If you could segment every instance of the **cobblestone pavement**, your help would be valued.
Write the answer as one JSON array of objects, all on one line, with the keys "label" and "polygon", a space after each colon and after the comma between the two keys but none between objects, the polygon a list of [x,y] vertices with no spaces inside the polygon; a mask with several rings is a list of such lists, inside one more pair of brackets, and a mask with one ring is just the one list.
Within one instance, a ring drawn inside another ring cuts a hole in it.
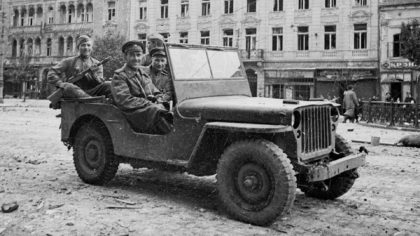
[{"label": "cobblestone pavement", "polygon": [[[284,216],[269,227],[258,227],[229,219],[218,207],[214,176],[200,178],[182,173],[171,173],[146,169],[134,170],[126,165],[122,165],[115,179],[107,186],[100,187],[84,184],[77,176],[72,161],[72,154],[60,141],[59,120],[55,117],[59,112],[47,108],[48,102],[29,100],[25,103],[15,100],[7,100],[0,107],[0,203],[16,200],[20,208],[11,214],[0,213],[0,235],[420,235],[420,229],[420,149],[388,146],[353,143],[352,147],[356,149],[362,144],[370,151],[366,166],[360,169],[360,177],[349,192],[335,201],[322,201],[306,197],[298,190],[296,194],[296,201],[290,213]],[[338,132],[349,140],[370,141],[370,136],[380,136],[381,142],[394,143],[408,132],[364,127],[356,124],[340,124]],[[116,198],[135,203],[132,209],[108,209],[107,206],[124,206]]]}]

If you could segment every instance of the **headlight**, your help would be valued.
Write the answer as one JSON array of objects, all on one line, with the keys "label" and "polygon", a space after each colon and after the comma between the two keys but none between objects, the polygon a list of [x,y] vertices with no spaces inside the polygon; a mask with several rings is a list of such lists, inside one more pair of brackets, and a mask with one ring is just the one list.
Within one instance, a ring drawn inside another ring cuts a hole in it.
[{"label": "headlight", "polygon": [[292,120],[292,125],[294,129],[297,129],[299,127],[301,119],[300,114],[298,111],[294,111],[293,113]]}]

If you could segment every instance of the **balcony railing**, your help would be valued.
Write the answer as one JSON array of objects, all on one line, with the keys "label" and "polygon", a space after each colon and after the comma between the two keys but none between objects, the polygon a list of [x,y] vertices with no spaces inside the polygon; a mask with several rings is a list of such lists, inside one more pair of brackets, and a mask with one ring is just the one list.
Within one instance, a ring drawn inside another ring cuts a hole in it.
[{"label": "balcony railing", "polygon": [[[60,61],[65,58],[70,57],[68,56],[32,56],[30,62],[28,63],[32,64],[36,64],[49,65],[54,64]],[[12,65],[18,65],[20,60],[19,57],[8,57],[7,59],[9,63],[7,64]]]},{"label": "balcony railing", "polygon": [[249,50],[241,49],[239,51],[241,58],[245,61],[260,61],[264,59],[264,50],[262,49]]},{"label": "balcony railing", "polygon": [[390,126],[409,127],[419,128],[420,111],[420,107],[418,104],[406,103],[382,102],[364,101],[362,107],[361,118],[368,123],[374,123],[382,125]]},{"label": "balcony railing", "polygon": [[303,58],[306,59],[311,59],[318,60],[316,59],[324,60],[339,59],[343,60],[364,59],[377,59],[377,50],[373,49],[368,50],[318,50],[296,51],[268,51],[264,52],[264,60],[277,60],[275,59],[293,60],[294,59],[299,60]]},{"label": "balcony railing", "polygon": [[368,57],[369,55],[369,50],[363,49],[365,50],[353,50],[352,52],[352,56],[355,57]]}]

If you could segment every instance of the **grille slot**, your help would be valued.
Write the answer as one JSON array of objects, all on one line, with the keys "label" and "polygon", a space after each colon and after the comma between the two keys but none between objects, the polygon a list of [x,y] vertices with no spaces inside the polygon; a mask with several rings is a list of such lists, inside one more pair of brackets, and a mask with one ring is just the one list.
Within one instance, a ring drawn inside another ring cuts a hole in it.
[{"label": "grille slot", "polygon": [[325,149],[327,149],[332,144],[331,137],[331,121],[330,117],[331,109],[329,106],[316,106],[312,107],[307,107],[300,109],[301,117],[301,127],[302,131],[301,146],[301,153],[310,153]]}]

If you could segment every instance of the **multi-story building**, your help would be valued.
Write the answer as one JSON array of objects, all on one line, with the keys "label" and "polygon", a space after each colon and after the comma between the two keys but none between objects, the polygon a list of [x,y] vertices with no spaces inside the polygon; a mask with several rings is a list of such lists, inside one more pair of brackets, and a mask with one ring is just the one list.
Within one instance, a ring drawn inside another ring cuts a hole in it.
[{"label": "multi-story building", "polygon": [[160,33],[171,42],[220,45],[239,48],[241,53],[252,90],[255,95],[280,98],[301,98],[305,99],[318,96],[331,97],[340,95],[345,84],[358,82],[357,91],[361,97],[369,97],[376,94],[378,83],[378,0],[296,0],[292,1],[278,0],[171,0],[132,0],[130,27],[130,38],[146,39],[147,34],[154,32]]},{"label": "multi-story building", "polygon": [[420,20],[420,0],[383,0],[380,5],[379,9],[380,17],[380,32],[381,36],[380,45],[380,71],[381,97],[384,98],[386,93],[390,92],[391,96],[402,101],[406,98],[407,94],[411,94],[415,98],[420,99],[419,96],[420,92],[419,89],[420,72],[417,70],[412,70],[417,66],[401,56],[401,45],[400,36],[402,23],[408,23],[414,19]]},{"label": "multi-story building", "polygon": [[22,81],[5,84],[5,92],[10,95],[20,96],[25,92],[31,92],[38,93],[41,91],[47,91],[47,86],[46,75],[50,67],[66,57],[75,55],[76,51],[76,40],[79,35],[86,34],[93,36],[102,36],[106,30],[116,31],[126,36],[128,27],[124,27],[129,22],[123,13],[120,18],[115,18],[115,11],[124,12],[129,12],[130,1],[103,1],[83,0],[75,1],[65,0],[61,1],[55,0],[8,0],[5,9],[8,13],[6,25],[7,25],[6,60],[6,70],[14,70],[23,64],[30,64],[35,67],[35,71],[26,79]]},{"label": "multi-story building", "polygon": [[358,83],[356,90],[360,96],[366,98],[376,94],[378,83],[378,0],[295,0],[291,1],[279,0],[120,0],[103,0],[99,1],[85,0],[77,1],[15,0],[9,2],[8,7],[12,14],[7,18],[11,21],[8,42],[8,57],[9,64],[17,61],[22,51],[31,51],[35,62],[39,61],[40,71],[36,76],[43,79],[47,67],[63,57],[74,54],[75,35],[82,33],[101,35],[107,30],[117,30],[130,39],[139,39],[145,41],[148,34],[157,32],[163,35],[167,41],[180,43],[207,44],[239,48],[243,59],[252,92],[256,96],[303,99],[321,96],[325,98],[342,95],[342,91],[347,83]]},{"label": "multi-story building", "polygon": [[3,70],[4,52],[4,39],[5,33],[4,20],[5,16],[4,7],[3,5],[4,1],[2,0],[0,0],[0,103],[3,103],[3,91],[4,81],[3,74],[4,68]]}]

